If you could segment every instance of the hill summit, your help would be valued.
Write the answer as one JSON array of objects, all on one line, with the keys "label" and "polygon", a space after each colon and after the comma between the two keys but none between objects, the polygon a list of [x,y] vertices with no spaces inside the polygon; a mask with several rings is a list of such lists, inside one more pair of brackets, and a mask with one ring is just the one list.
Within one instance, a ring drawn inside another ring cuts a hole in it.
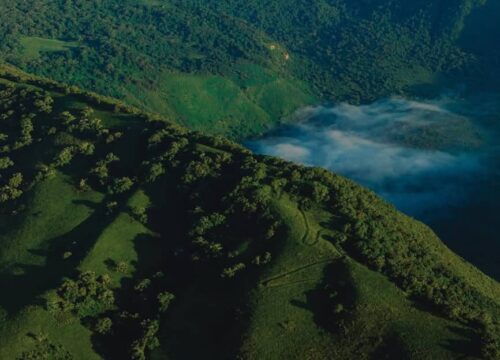
[{"label": "hill summit", "polygon": [[257,156],[233,142],[189,130],[120,102],[1,66],[0,79],[0,359],[236,359],[410,359],[499,358],[500,286],[450,251],[428,227],[404,215],[371,192],[342,177],[322,169],[299,166],[273,157]]}]

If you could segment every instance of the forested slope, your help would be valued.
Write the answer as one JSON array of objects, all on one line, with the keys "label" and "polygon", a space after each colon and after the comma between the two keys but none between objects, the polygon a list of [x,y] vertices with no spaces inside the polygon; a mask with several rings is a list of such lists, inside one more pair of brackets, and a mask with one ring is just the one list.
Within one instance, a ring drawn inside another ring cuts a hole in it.
[{"label": "forested slope", "polygon": [[209,359],[320,359],[331,358],[382,359],[413,359],[498,358],[499,350],[500,286],[447,249],[428,227],[407,217],[369,191],[344,178],[321,169],[301,167],[275,158],[258,156],[221,137],[213,137],[188,130],[115,101],[22,73],[4,65],[0,70],[0,359],[190,359],[203,357]]},{"label": "forested slope", "polygon": [[496,48],[497,35],[479,37],[486,46],[479,48],[466,39],[470,31],[483,31],[484,22],[495,23],[488,10],[482,11],[481,4],[495,8],[497,0],[421,1],[313,0],[275,1],[123,0],[95,0],[82,2],[34,0],[4,1],[0,2],[0,58],[31,72],[115,97],[167,116],[191,128],[240,138],[263,132],[301,106],[322,101],[368,101],[401,92],[412,95],[426,95],[457,82],[498,90],[498,85],[490,74],[497,71],[498,56],[497,52],[480,50]]}]

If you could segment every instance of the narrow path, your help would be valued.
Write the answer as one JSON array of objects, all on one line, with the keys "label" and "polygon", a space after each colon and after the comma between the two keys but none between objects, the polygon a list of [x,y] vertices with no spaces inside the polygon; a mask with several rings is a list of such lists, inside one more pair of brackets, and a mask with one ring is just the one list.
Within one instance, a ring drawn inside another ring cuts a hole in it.
[{"label": "narrow path", "polygon": [[330,258],[317,261],[300,267],[294,269],[269,278],[265,279],[260,282],[261,285],[267,286],[270,282],[290,275],[291,274],[302,271],[302,270],[315,266],[326,263],[331,262],[338,259],[337,257],[333,258]]},{"label": "narrow path", "polygon": [[309,236],[310,230],[310,226],[305,212],[299,205],[298,209],[303,219],[305,230],[304,234],[301,239],[301,241],[302,243],[308,245],[312,245],[307,243],[307,239]]},{"label": "narrow path", "polygon": [[299,280],[287,282],[281,282],[274,284],[270,284],[265,287],[267,288],[276,288],[281,287],[298,284],[303,283],[313,282],[317,282],[319,280],[317,279],[302,279],[304,280]]},{"label": "narrow path", "polygon": [[305,211],[299,207],[298,209],[302,216],[305,226],[305,232],[301,240],[303,244],[310,246],[312,246],[318,243],[320,239],[322,233],[325,229],[319,228],[321,229],[317,231],[316,236],[311,240],[313,241],[308,241],[309,236],[310,238],[311,227]]}]

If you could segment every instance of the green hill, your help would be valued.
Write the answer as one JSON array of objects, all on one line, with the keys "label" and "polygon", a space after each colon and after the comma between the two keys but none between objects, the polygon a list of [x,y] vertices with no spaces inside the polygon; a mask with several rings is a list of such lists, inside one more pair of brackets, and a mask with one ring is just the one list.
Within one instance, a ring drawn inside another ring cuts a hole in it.
[{"label": "green hill", "polygon": [[323,169],[301,167],[275,158],[258,156],[225,139],[194,132],[122,103],[0,66],[0,340],[0,359],[329,359],[496,359],[499,355],[500,285],[451,252],[426,226],[402,214],[368,190]]},{"label": "green hill", "polygon": [[431,95],[452,84],[469,84],[481,89],[498,90],[496,11],[498,0],[421,1],[357,0],[279,0],[268,2],[243,0],[163,0],[153,1],[119,0],[72,2],[61,0],[8,1],[0,0],[0,58],[27,71],[123,100],[130,104],[159,113],[191,128],[238,139],[261,133],[302,106],[325,101],[364,102],[399,93],[415,96]]}]

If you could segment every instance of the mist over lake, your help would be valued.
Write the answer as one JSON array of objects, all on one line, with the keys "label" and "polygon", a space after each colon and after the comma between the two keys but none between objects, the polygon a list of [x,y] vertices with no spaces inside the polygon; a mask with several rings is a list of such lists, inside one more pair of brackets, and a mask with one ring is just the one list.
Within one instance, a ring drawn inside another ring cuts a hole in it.
[{"label": "mist over lake", "polygon": [[248,141],[245,145],[257,153],[276,156],[305,165],[324,167],[354,180],[373,190],[407,214],[425,222],[433,228],[451,248],[492,276],[500,279],[500,239],[494,230],[498,221],[500,193],[499,188],[497,133],[498,109],[493,96],[481,96],[465,99],[452,96],[444,96],[433,101],[414,101],[396,97],[380,100],[371,104],[358,106],[347,104],[304,108],[296,113],[291,122],[261,138]]}]

